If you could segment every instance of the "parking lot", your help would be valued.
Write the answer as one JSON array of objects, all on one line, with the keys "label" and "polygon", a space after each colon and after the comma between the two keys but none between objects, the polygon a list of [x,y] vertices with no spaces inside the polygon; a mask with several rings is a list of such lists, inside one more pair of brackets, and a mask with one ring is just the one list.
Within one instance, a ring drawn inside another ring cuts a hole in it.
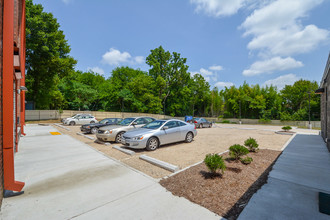
[{"label": "parking lot", "polygon": [[[62,133],[70,135],[107,155],[124,163],[155,178],[161,178],[170,174],[171,172],[148,163],[138,158],[140,155],[144,154],[177,166],[181,169],[202,161],[207,153],[220,153],[226,151],[232,144],[243,144],[247,138],[252,137],[256,139],[260,148],[265,149],[281,150],[285,143],[290,139],[291,135],[285,135],[275,134],[275,130],[280,130],[281,127],[277,126],[236,125],[228,124],[217,124],[210,128],[198,129],[198,134],[192,143],[183,143],[185,142],[163,146],[154,151],[138,150],[130,149],[136,152],[136,154],[132,156],[123,153],[111,147],[115,145],[122,146],[121,144],[112,143],[111,145],[107,145],[96,143],[94,141],[78,135],[75,133],[80,132],[80,126],[66,126],[71,130],[69,131],[56,126]],[[319,132],[315,130],[299,129],[293,129],[300,133],[307,133],[309,132],[315,133]],[[95,135],[89,134],[92,138]]]}]

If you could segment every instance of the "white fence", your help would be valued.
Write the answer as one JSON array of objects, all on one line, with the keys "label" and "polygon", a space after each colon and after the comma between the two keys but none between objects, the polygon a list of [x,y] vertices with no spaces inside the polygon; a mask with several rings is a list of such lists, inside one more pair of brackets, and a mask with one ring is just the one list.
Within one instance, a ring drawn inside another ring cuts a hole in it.
[{"label": "white fence", "polygon": [[[57,110],[26,110],[26,114],[25,117],[26,121],[52,120],[61,120],[59,119],[70,117],[75,114],[80,113],[86,113],[91,114],[99,120],[106,118],[110,118],[112,117],[117,118],[121,118],[141,116],[148,116],[153,117],[159,119],[169,118],[173,118],[173,117],[165,115],[142,113],[115,112],[110,112],[88,111],[78,111],[64,110],[61,113]],[[261,122],[257,119],[241,119],[243,124],[264,124],[277,125],[281,126],[283,125],[300,126],[307,127],[309,122],[307,121],[288,121],[272,120],[269,122]],[[239,119],[234,118],[230,119],[225,119],[213,117],[203,117],[208,120],[214,122],[221,122],[225,120],[231,123],[239,123]],[[311,121],[312,127],[315,128],[321,128],[321,121]],[[175,117],[175,118],[183,120],[185,117]]]}]

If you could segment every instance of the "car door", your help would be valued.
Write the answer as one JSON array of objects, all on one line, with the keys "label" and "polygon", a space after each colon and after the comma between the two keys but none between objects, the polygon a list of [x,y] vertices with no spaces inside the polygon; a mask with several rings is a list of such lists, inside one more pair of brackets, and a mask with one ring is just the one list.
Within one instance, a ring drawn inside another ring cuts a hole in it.
[{"label": "car door", "polygon": [[91,116],[86,115],[81,117],[83,118],[80,120],[81,124],[89,124],[92,118]]},{"label": "car door", "polygon": [[185,124],[187,123],[182,122],[178,122],[180,129],[180,141],[181,141],[185,140],[186,136],[189,131],[189,125]]},{"label": "car door", "polygon": [[78,124],[84,124],[83,120],[85,116],[80,115],[78,116],[77,116],[75,121],[77,125]]},{"label": "car door", "polygon": [[166,123],[163,128],[166,126],[167,127],[168,127],[167,129],[163,130],[162,135],[160,135],[160,140],[162,144],[166,144],[180,141],[180,136],[181,136],[179,124],[178,125],[177,121],[170,121]]}]

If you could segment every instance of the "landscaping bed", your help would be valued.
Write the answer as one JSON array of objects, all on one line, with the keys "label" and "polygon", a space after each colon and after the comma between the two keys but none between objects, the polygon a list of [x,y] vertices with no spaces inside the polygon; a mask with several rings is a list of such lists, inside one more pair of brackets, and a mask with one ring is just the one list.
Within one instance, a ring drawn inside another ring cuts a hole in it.
[{"label": "landscaping bed", "polygon": [[[281,152],[267,149],[261,149],[256,153],[249,153],[248,156],[253,158],[253,162],[249,165],[245,165],[238,161],[224,160],[227,168],[223,175],[219,170],[216,175],[212,175],[204,163],[192,167],[173,176],[161,180],[160,184],[175,195],[178,196],[183,197],[206,208],[215,213],[228,219],[236,219],[247,204],[252,195],[267,182],[268,174],[271,170],[273,165]],[[228,152],[222,155],[224,159],[229,157]]]}]

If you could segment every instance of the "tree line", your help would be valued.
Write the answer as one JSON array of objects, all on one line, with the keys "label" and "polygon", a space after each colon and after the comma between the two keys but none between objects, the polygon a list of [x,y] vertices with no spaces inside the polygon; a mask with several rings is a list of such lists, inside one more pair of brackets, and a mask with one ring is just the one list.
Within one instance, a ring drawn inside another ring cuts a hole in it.
[{"label": "tree line", "polygon": [[56,19],[51,13],[44,12],[41,4],[33,4],[32,0],[26,0],[26,7],[26,70],[27,100],[34,101],[37,109],[65,109],[78,110],[134,112],[164,114],[175,116],[182,116],[186,115],[201,116],[247,118],[266,120],[276,119],[287,120],[308,120],[310,102],[311,120],[320,120],[320,97],[313,92],[319,87],[316,82],[301,79],[292,85],[287,85],[280,92],[273,86],[263,87],[246,83],[238,87],[232,86],[219,91],[216,87],[211,89],[210,85],[201,74],[191,74],[188,69],[187,58],[182,58],[180,53],[167,51],[161,46],[150,51],[146,61],[149,67],[148,71],[127,67],[116,67],[108,78],[92,71],[84,72],[75,69],[76,60],[69,55],[70,47]]}]

